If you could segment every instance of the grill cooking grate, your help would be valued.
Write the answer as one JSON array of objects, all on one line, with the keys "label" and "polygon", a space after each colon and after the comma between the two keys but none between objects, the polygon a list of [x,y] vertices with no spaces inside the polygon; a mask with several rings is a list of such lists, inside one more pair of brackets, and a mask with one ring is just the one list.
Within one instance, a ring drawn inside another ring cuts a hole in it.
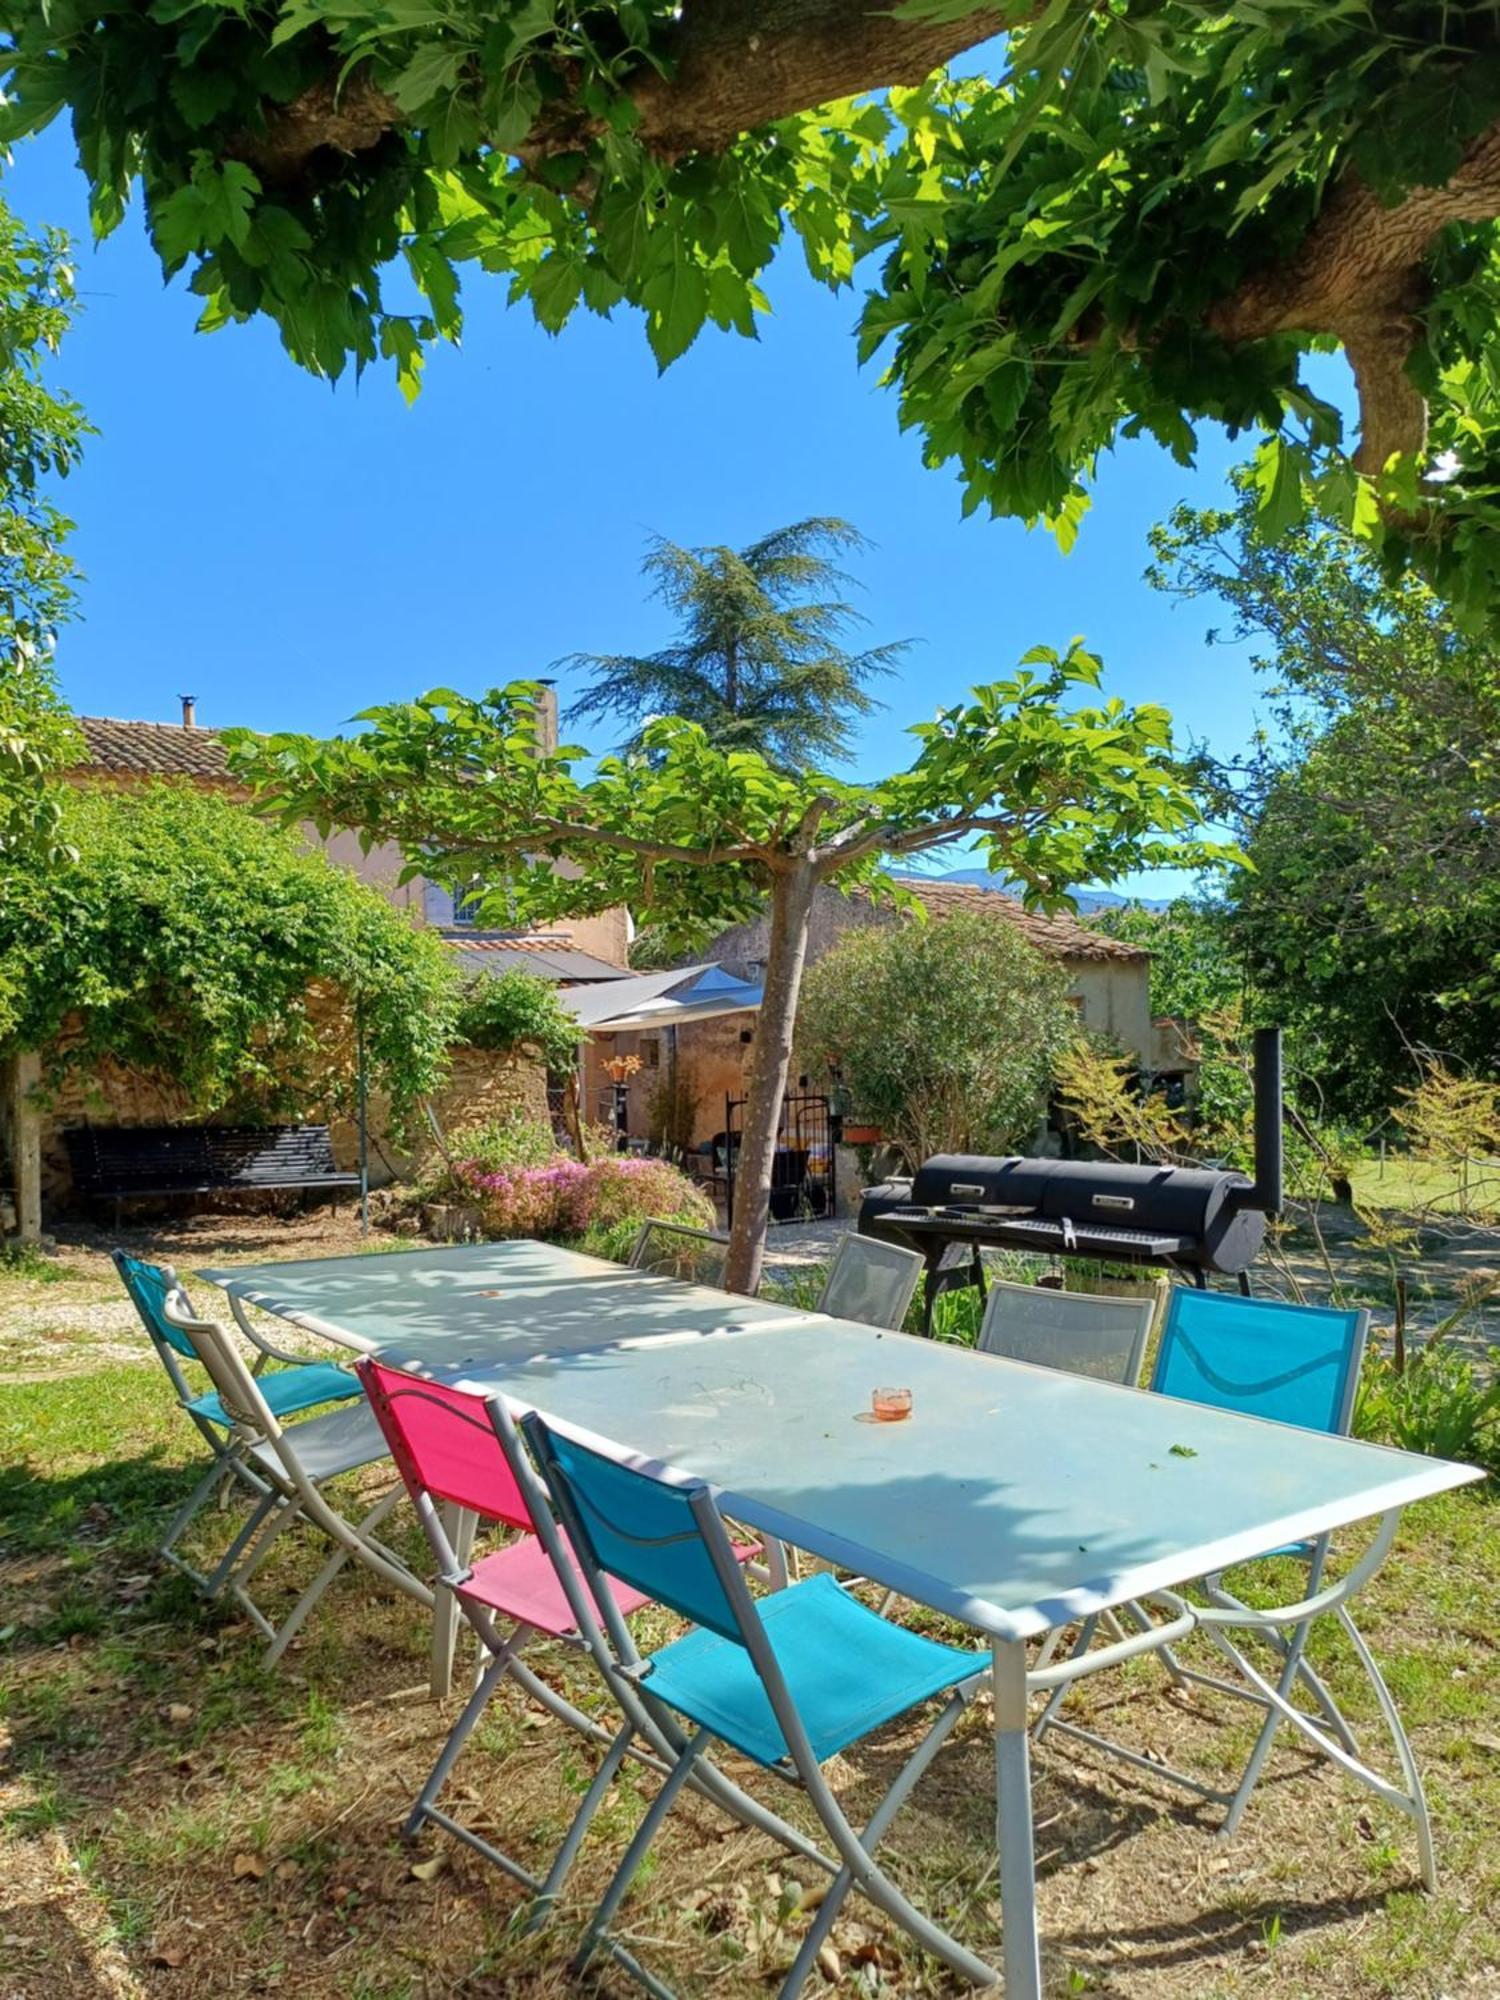
[{"label": "grill cooking grate", "polygon": [[1082,1255],[1119,1256],[1151,1259],[1170,1258],[1191,1252],[1197,1242],[1194,1237],[1041,1217],[1020,1213],[949,1206],[933,1208],[899,1207],[885,1210],[883,1219],[909,1232],[926,1233],[1007,1247],[1034,1247]]}]

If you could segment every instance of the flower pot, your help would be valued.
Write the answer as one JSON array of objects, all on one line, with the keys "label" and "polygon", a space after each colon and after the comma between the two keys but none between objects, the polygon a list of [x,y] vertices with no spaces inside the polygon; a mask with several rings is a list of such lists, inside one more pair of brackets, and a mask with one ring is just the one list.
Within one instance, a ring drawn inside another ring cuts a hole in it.
[{"label": "flower pot", "polygon": [[858,1146],[863,1145],[877,1145],[884,1142],[884,1129],[877,1125],[845,1122],[842,1137],[845,1144]]}]

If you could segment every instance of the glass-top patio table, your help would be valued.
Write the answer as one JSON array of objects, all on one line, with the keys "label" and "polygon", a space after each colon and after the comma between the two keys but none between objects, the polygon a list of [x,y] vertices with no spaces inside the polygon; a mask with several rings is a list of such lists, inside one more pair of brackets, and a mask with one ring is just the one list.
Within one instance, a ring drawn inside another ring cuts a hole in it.
[{"label": "glass-top patio table", "polygon": [[[729,1515],[963,1621],[991,1643],[1004,1963],[1010,2000],[1037,2000],[1041,1992],[1031,1826],[1025,1640],[1094,1611],[1122,1606],[1274,1547],[1379,1517],[1378,1555],[1406,1504],[1480,1476],[1472,1469],[815,1315],[777,1315],[777,1308],[710,1292],[720,1309],[704,1318],[700,1301],[668,1303],[673,1281],[555,1266],[562,1293],[552,1297],[537,1246],[494,1245],[491,1265],[466,1252],[329,1261],[322,1281],[311,1264],[202,1274],[260,1303],[289,1300],[355,1345],[371,1346],[384,1313],[383,1360],[494,1395],[718,1486]],[[504,1252],[519,1292],[489,1301],[492,1322],[463,1305],[463,1324],[441,1333],[442,1297],[487,1269],[503,1294]],[[911,1389],[912,1416],[894,1425],[870,1420],[871,1391],[884,1385]],[[593,1287],[608,1305],[609,1339],[569,1337]],[[383,1290],[384,1308],[371,1306],[356,1261]]]}]

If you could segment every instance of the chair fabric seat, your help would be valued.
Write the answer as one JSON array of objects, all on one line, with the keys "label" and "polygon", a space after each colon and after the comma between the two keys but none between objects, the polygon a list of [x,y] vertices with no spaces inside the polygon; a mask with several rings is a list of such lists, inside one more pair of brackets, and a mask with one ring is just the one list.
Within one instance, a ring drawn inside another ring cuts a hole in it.
[{"label": "chair fabric seat", "polygon": [[[880,1618],[824,1573],[757,1600],[757,1611],[815,1755],[820,1763],[918,1703],[987,1670],[988,1655],[944,1645]],[[702,1626],[654,1654],[643,1685],[648,1692],[763,1765],[773,1765],[790,1754],[762,1683],[746,1649]]]},{"label": "chair fabric seat", "polygon": [[[548,1554],[536,1536],[528,1534],[475,1562],[469,1579],[455,1592],[459,1597],[479,1603],[554,1637],[576,1631],[576,1623],[560,1580]],[[611,1595],[622,1614],[628,1615],[650,1601],[644,1594],[610,1578]],[[569,1546],[566,1551],[576,1575],[579,1568]]]},{"label": "chair fabric seat", "polygon": [[[573,1633],[577,1628],[565,1592],[548,1555],[536,1536],[529,1534],[475,1562],[468,1581],[454,1594],[478,1602],[554,1637]],[[651,1601],[645,1594],[610,1577],[610,1592],[621,1613],[627,1616]],[[734,1544],[736,1559],[745,1563],[761,1553],[759,1544]],[[576,1575],[580,1569],[565,1535],[562,1541]]]},{"label": "chair fabric seat", "polygon": [[[264,1374],[257,1379],[262,1395],[273,1414],[280,1418],[323,1404],[358,1397],[361,1392],[357,1380],[346,1371],[331,1363],[310,1363]],[[188,1406],[190,1411],[221,1427],[230,1428],[231,1422],[217,1392],[194,1399]]]},{"label": "chair fabric seat", "polygon": [[[317,1484],[345,1472],[389,1458],[389,1447],[369,1406],[362,1402],[356,1406],[336,1410],[304,1420],[284,1435],[295,1442],[296,1459],[311,1482]],[[254,1444],[249,1455],[252,1462],[271,1475],[276,1484],[285,1485],[287,1473],[273,1445],[268,1442]]]}]

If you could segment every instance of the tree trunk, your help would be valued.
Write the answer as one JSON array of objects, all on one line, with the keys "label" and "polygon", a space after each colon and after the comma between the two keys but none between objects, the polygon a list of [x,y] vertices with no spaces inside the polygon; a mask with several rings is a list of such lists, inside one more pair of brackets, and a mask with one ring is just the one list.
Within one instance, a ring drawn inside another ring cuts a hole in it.
[{"label": "tree trunk", "polygon": [[745,1122],[734,1179],[734,1214],[725,1280],[728,1290],[753,1295],[759,1280],[769,1214],[769,1202],[778,1129],[790,1068],[797,1005],[804,966],[816,876],[808,863],[800,862],[790,871],[776,875],[771,897],[768,957],[748,1080]]}]

